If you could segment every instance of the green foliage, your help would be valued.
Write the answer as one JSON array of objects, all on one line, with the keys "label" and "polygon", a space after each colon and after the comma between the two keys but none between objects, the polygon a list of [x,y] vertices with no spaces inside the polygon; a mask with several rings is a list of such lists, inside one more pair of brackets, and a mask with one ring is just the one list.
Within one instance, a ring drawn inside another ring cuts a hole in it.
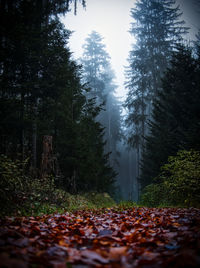
[{"label": "green foliage", "polygon": [[146,141],[142,164],[141,181],[142,187],[152,183],[153,179],[159,174],[161,166],[167,162],[169,156],[173,156],[180,150],[188,150],[193,149],[199,152],[200,148],[200,135],[199,137],[200,127],[199,121],[200,115],[200,79],[199,81],[200,71],[199,59],[192,56],[192,50],[181,46],[180,45],[174,53],[171,62],[171,66],[166,72],[162,82],[162,90],[158,93],[153,105],[152,119],[149,124],[149,132]]},{"label": "green foliage", "polygon": [[16,160],[17,161],[13,161],[5,156],[6,155],[1,155],[0,158],[0,203],[3,208],[6,206],[9,210],[10,205],[14,203],[16,200],[16,203],[22,203],[24,197],[22,196],[25,189],[27,187],[26,178],[23,171],[24,171],[24,163],[20,163],[20,161]]},{"label": "green foliage", "polygon": [[174,1],[163,0],[153,1],[140,0],[135,2],[135,7],[131,9],[131,17],[134,21],[131,24],[130,34],[134,36],[134,41],[137,40],[136,44],[132,46],[132,49],[129,54],[129,65],[126,71],[126,87],[128,91],[127,97],[125,102],[125,106],[128,110],[125,122],[128,128],[128,140],[132,147],[140,147],[140,148],[144,146],[144,138],[147,132],[147,123],[150,117],[153,100],[161,85],[161,80],[162,76],[169,64],[170,57],[171,53],[174,49],[175,43],[181,40],[182,36],[187,30],[187,28],[183,27],[184,21],[179,21],[180,15],[179,8],[174,6]]},{"label": "green foliage", "polygon": [[22,215],[37,215],[57,212],[61,213],[67,210],[69,211],[82,209],[106,207],[112,207],[115,203],[107,193],[97,193],[92,192],[79,195],[72,195],[63,190],[56,188],[53,178],[49,177],[45,179],[34,179],[26,175],[27,161],[22,163],[18,160],[14,161],[1,154],[0,159],[0,215],[11,215],[15,214]]},{"label": "green foliage", "polygon": [[200,207],[200,152],[191,150],[189,151],[183,150],[178,152],[176,156],[169,156],[168,163],[162,166],[160,175],[155,179],[155,183],[149,185],[145,187],[144,192],[141,197],[141,203],[145,205],[152,206],[160,206],[164,204],[168,206],[193,206]]},{"label": "green foliage", "polygon": [[[59,20],[58,14],[67,12],[72,2],[76,5],[77,1],[54,1],[48,4],[44,1],[21,1],[11,4],[6,0],[2,6],[0,19],[3,38],[0,42],[0,57],[2,61],[0,65],[0,137],[2,141],[0,145],[0,152],[14,159],[21,153],[22,158],[30,157],[29,165],[34,171],[40,169],[43,135],[50,135],[53,139],[53,153],[57,156],[59,168],[62,174],[61,179],[56,181],[56,185],[74,194],[81,190],[90,191],[107,191],[111,185],[115,175],[108,162],[108,158],[104,153],[103,129],[100,124],[96,123],[99,107],[94,107],[94,103],[90,105],[86,97],[86,89],[81,82],[81,67],[72,60],[68,45],[70,33]],[[44,187],[41,186],[43,182],[36,179],[32,182],[19,174],[14,177],[10,174],[9,182],[12,186],[12,178],[17,182],[13,185],[15,193],[20,186],[22,193],[28,182],[28,187],[34,182],[33,188],[38,193],[40,186],[45,189],[45,182],[52,190],[55,184],[50,181],[44,182]]]},{"label": "green foliage", "polygon": [[140,199],[140,203],[144,205],[144,206],[155,207],[159,206],[161,201],[164,205],[165,201],[164,202],[165,197],[165,193],[164,188],[162,183],[158,184],[150,184],[144,188],[143,192]]},{"label": "green foliage", "polygon": [[26,175],[27,161],[23,162],[16,160],[14,161],[3,155],[1,155],[0,158],[0,204],[1,214],[12,213],[30,213],[38,211],[44,211],[48,206],[51,211],[51,206],[62,206],[63,202],[67,197],[65,192],[60,190],[56,189],[53,179],[49,177],[43,180],[32,178]]},{"label": "green foliage", "polygon": [[125,201],[123,200],[122,202],[121,200],[117,206],[119,209],[124,210],[129,208],[138,207],[139,206],[136,202],[132,201]]},{"label": "green foliage", "polygon": [[112,199],[108,193],[100,193],[94,192],[90,192],[83,195],[85,196],[85,197],[94,207],[99,208],[104,208],[113,207],[115,204],[114,200]]}]

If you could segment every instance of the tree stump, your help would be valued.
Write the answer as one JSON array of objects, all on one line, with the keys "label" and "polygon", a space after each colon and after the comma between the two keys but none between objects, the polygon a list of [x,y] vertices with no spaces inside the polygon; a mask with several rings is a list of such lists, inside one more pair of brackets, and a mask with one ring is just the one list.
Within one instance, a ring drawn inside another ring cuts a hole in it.
[{"label": "tree stump", "polygon": [[41,177],[44,178],[50,175],[55,173],[55,164],[54,166],[55,161],[53,153],[52,140],[52,136],[45,135],[43,138],[43,149],[41,165]]}]

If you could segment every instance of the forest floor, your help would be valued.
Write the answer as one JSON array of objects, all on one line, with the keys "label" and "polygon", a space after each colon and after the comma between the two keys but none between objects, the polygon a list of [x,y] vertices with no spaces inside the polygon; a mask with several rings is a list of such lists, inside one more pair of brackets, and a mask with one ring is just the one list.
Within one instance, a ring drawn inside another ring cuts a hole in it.
[{"label": "forest floor", "polygon": [[148,268],[167,267],[200,267],[200,209],[150,208],[130,208],[126,209],[114,208],[109,209],[89,210],[78,211],[71,213],[46,215],[33,217],[5,217],[0,220],[0,267],[8,267],[23,268],[30,267],[34,268],[45,267],[61,268],[70,267],[76,268],[99,267],[123,267],[127,268],[132,267]]}]

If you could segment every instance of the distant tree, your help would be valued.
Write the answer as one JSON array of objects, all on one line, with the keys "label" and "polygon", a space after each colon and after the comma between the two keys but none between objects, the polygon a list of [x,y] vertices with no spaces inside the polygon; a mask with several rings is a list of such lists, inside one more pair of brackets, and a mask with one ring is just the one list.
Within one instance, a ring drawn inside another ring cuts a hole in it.
[{"label": "distant tree", "polygon": [[174,6],[175,2],[174,0],[141,0],[136,2],[135,8],[131,8],[131,16],[134,21],[131,25],[130,33],[134,36],[136,42],[129,54],[129,65],[126,70],[126,81],[125,85],[128,90],[127,98],[124,105],[127,109],[126,125],[129,133],[127,138],[130,145],[137,148],[139,160],[144,147],[145,137],[148,132],[147,122],[151,117],[152,105],[155,95],[159,91],[161,84],[161,78],[168,65],[171,53],[175,47],[175,43],[182,41],[182,36],[187,30],[187,28],[183,27],[184,22],[179,20],[181,13],[179,12],[179,8]]},{"label": "distant tree", "polygon": [[118,164],[119,153],[117,149],[118,142],[121,140],[122,133],[121,128],[121,104],[113,94],[114,93],[110,93],[107,97],[107,99],[105,107],[105,111],[102,111],[102,123],[105,128],[105,135],[106,145],[105,143],[106,152],[111,152],[110,159],[112,166],[114,166],[117,170],[118,168],[119,162]]},{"label": "distant tree", "polygon": [[106,153],[111,152],[110,159],[111,163],[116,166],[117,152],[117,143],[120,138],[120,105],[116,98],[114,94],[117,87],[114,82],[114,73],[111,68],[110,61],[110,57],[105,49],[105,45],[102,43],[103,39],[97,32],[93,31],[86,39],[84,46],[83,44],[84,52],[81,61],[83,65],[83,72],[84,82],[89,84],[88,85],[91,89],[87,97],[90,98],[96,98],[97,105],[102,104],[104,109],[98,115],[97,119],[105,128],[104,140],[105,140],[105,149]]},{"label": "distant tree", "polygon": [[152,183],[153,178],[159,174],[161,166],[167,162],[168,157],[176,154],[178,150],[188,150],[193,149],[199,152],[200,148],[200,140],[199,136],[200,130],[200,105],[199,107],[200,99],[200,74],[199,57],[195,59],[192,55],[191,49],[187,49],[180,45],[177,52],[174,52],[170,67],[167,71],[162,82],[162,90],[157,93],[157,97],[154,103],[153,108],[152,120],[150,121],[149,132],[146,138],[146,145],[143,157],[141,178],[142,186]]},{"label": "distant tree", "polygon": [[199,56],[200,54],[200,28],[196,36],[196,41],[194,41],[194,49],[195,47],[197,57],[200,58]]},{"label": "distant tree", "polygon": [[105,49],[105,45],[102,42],[103,38],[96,32],[94,31],[86,38],[85,43],[83,46],[84,51],[83,54],[81,61],[83,65],[84,76],[84,80],[88,83],[91,88],[90,95],[91,93],[94,97],[98,98],[99,103],[105,101],[105,81],[104,83],[105,70],[109,67],[110,63],[109,62],[110,58],[108,54]]},{"label": "distant tree", "polygon": [[89,99],[84,105],[83,111],[78,129],[79,129],[77,139],[77,163],[79,175],[78,186],[82,191],[86,190],[114,192],[113,191],[116,173],[113,169],[109,163],[109,153],[105,153],[104,150],[105,143],[104,141],[104,129],[100,123],[96,119],[96,118],[101,110],[100,106],[96,108],[95,99]]}]

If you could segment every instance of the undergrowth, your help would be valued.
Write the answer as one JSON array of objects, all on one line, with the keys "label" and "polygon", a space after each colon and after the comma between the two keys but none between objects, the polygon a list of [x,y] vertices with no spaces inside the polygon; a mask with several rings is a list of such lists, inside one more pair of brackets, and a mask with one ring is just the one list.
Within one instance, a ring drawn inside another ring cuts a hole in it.
[{"label": "undergrowth", "polygon": [[59,189],[55,186],[54,179],[50,177],[43,179],[32,178],[26,174],[26,160],[22,164],[19,160],[14,161],[2,154],[0,157],[0,216],[9,215],[34,215],[49,214],[57,212],[62,213],[65,211],[70,211],[88,209],[92,209],[115,206],[115,203],[111,197],[106,193],[96,193],[92,192],[73,195],[61,189]]},{"label": "undergrowth", "polygon": [[150,184],[144,188],[140,201],[143,206],[154,207],[195,207],[200,208],[200,152],[191,150],[189,151],[183,150],[178,152],[176,156],[170,156],[167,163],[162,166],[160,174],[154,179],[154,183]]}]

